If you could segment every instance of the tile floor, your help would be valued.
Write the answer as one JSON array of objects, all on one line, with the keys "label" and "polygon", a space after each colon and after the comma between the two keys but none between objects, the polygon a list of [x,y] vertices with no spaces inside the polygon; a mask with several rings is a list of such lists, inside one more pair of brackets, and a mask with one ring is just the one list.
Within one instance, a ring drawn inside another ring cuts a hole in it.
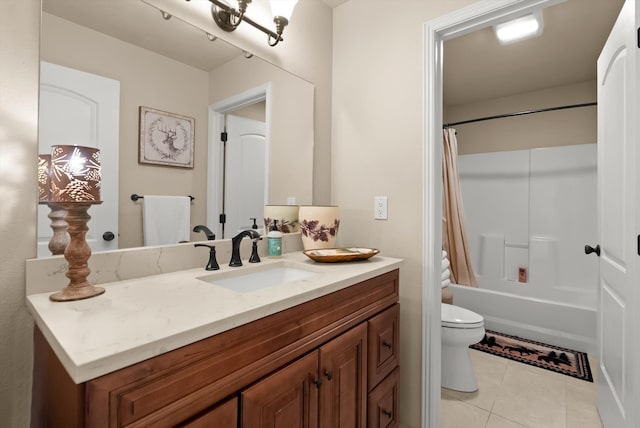
[{"label": "tile floor", "polygon": [[[480,391],[472,393],[463,393],[442,388],[441,405],[441,428],[602,428],[595,404],[595,384],[474,350],[470,350]],[[590,356],[590,366],[595,375],[596,361]]]}]

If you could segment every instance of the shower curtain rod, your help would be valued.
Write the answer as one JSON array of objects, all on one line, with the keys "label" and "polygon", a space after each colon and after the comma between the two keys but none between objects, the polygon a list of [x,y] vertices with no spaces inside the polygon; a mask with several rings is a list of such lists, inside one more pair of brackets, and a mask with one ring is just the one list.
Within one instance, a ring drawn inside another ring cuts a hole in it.
[{"label": "shower curtain rod", "polygon": [[554,107],[531,110],[510,113],[479,118],[456,122],[443,124],[443,128],[449,128],[453,126],[477,122],[510,117],[526,115],[531,114],[559,110],[592,106],[597,105],[597,102],[589,102],[591,103],[586,103]]}]

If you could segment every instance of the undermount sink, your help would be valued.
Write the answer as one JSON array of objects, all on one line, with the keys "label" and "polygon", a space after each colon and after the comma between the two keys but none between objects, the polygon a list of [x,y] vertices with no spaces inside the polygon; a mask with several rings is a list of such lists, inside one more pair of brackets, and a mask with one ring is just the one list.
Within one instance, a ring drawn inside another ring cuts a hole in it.
[{"label": "undermount sink", "polygon": [[250,292],[308,278],[316,275],[319,273],[301,266],[294,266],[283,263],[265,265],[254,268],[239,268],[235,271],[229,272],[223,272],[203,277],[197,278],[203,281],[215,285],[237,292]]}]

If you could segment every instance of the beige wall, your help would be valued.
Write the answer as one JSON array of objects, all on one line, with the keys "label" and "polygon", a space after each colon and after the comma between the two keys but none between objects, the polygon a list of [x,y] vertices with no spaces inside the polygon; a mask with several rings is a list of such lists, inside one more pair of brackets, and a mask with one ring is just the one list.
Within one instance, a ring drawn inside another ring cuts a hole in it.
[{"label": "beige wall", "polygon": [[[119,248],[137,247],[143,245],[142,222],[142,203],[129,200],[132,193],[142,194],[191,195],[196,198],[191,207],[192,224],[206,224],[207,137],[208,129],[208,73],[203,71],[49,14],[43,12],[41,55],[42,60],[92,73],[120,81],[119,211]],[[144,106],[195,118],[194,169],[138,164],[138,106]]]},{"label": "beige wall", "polygon": [[[464,154],[526,149],[544,147],[597,143],[597,108],[593,106],[580,108],[554,111],[473,123],[456,126],[459,154]],[[597,90],[595,80],[566,86],[558,87],[480,102],[445,108],[444,123],[460,121],[508,113],[560,106],[593,102],[597,100]]]},{"label": "beige wall", "polygon": [[37,150],[38,77],[39,69],[38,56],[40,5],[38,0],[3,0],[0,15],[0,148],[0,191],[3,196],[0,211],[0,427],[27,427],[29,420],[32,354],[32,321],[25,308],[25,259],[36,256],[36,235],[35,231],[37,190],[35,182]]},{"label": "beige wall", "polygon": [[[422,344],[421,311],[423,216],[422,210],[423,182],[422,170],[423,142],[423,70],[424,58],[423,23],[473,2],[458,0],[406,0],[392,3],[380,0],[352,0],[334,9],[334,26],[332,136],[332,201],[341,207],[340,244],[370,246],[381,249],[381,254],[406,259],[400,275],[401,306],[401,423],[414,428],[420,426],[420,407],[425,398],[421,396],[421,349]],[[373,197],[388,195],[388,221],[373,220]]]},{"label": "beige wall", "polygon": [[233,111],[233,115],[245,118],[262,122],[266,121],[265,112],[266,105],[265,101],[262,101]]}]

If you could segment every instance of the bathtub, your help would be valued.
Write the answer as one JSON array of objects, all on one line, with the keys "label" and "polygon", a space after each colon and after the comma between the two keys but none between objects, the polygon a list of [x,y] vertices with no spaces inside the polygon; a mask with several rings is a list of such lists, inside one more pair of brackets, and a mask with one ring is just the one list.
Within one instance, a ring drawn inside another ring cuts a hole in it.
[{"label": "bathtub", "polygon": [[453,295],[453,304],[469,309],[483,316],[486,329],[492,330],[521,337],[596,355],[597,315],[596,307],[592,307],[551,301],[538,298],[520,296],[492,290],[451,284],[450,289]]}]

